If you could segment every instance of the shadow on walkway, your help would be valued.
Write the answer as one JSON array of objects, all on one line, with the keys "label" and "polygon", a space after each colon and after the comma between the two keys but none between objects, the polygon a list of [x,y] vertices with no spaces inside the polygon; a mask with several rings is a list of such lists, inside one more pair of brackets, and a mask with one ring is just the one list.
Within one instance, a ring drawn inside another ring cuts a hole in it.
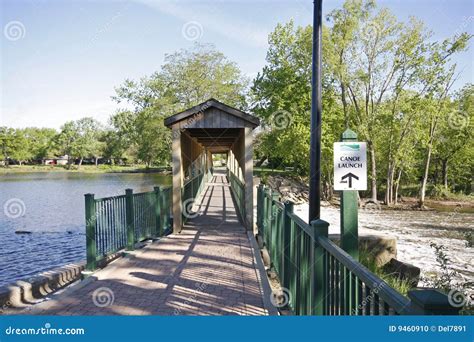
[{"label": "shadow on walkway", "polygon": [[25,310],[23,314],[66,315],[263,315],[268,314],[264,307],[261,280],[255,265],[254,257],[245,228],[241,225],[225,174],[217,172],[206,186],[202,198],[196,206],[196,213],[187,222],[181,234],[174,234],[150,244],[143,249],[131,252],[129,256],[119,259],[93,275],[98,280],[78,285],[76,289],[59,295],[53,299],[35,306],[30,310]]}]

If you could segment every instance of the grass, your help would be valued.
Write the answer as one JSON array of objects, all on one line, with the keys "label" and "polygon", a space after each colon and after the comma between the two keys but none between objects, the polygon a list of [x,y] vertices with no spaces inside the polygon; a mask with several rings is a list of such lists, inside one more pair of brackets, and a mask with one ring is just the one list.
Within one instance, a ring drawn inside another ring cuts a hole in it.
[{"label": "grass", "polygon": [[287,171],[283,169],[275,169],[264,167],[255,167],[253,168],[254,176],[258,176],[261,177],[262,175],[266,175],[266,176],[270,175],[274,175],[289,176],[294,175],[294,171]]},{"label": "grass", "polygon": [[[472,201],[473,199],[472,193],[469,195],[462,192],[456,192],[451,189],[446,190],[443,185],[439,185],[427,184],[426,193],[427,198],[435,200],[442,200],[465,201]],[[420,184],[404,184],[400,186],[400,190],[399,194],[403,197],[418,197],[420,189]],[[384,184],[379,186],[380,195],[384,194],[386,188]]]},{"label": "grass", "polygon": [[56,165],[13,165],[6,167],[0,167],[0,174],[18,173],[39,172],[69,172],[92,173],[111,173],[122,172],[126,173],[133,172],[162,172],[168,168],[164,166],[151,168],[148,168],[143,165],[128,165],[124,166],[118,165],[109,165],[103,164],[98,166],[92,165],[83,165],[79,167],[73,164],[69,170],[66,166]]},{"label": "grass", "polygon": [[386,282],[389,286],[393,288],[400,293],[405,296],[407,295],[408,291],[412,289],[412,287],[409,280],[403,280],[392,274],[387,272],[383,267],[378,267],[375,262],[375,259],[371,253],[366,249],[361,249],[359,252],[359,261],[373,273]]}]

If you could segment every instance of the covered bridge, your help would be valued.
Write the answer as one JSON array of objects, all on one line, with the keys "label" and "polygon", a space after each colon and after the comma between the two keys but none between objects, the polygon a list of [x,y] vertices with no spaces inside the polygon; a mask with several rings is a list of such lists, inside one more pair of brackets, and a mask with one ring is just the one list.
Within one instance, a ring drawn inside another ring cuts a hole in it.
[{"label": "covered bridge", "polygon": [[223,153],[227,155],[227,176],[236,205],[243,223],[250,231],[253,227],[253,131],[259,124],[259,119],[249,114],[213,99],[210,99],[202,103],[165,119],[164,124],[172,130],[172,158],[173,188],[172,192],[173,212],[173,232],[180,232],[186,219],[183,215],[183,211],[187,209],[199,195],[212,174],[213,169],[212,160],[212,153]]}]

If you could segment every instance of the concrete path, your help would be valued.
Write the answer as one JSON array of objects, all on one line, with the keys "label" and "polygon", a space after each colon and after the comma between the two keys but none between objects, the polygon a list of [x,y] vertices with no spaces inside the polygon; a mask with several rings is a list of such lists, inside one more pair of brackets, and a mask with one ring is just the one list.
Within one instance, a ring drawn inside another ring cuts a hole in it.
[{"label": "concrete path", "polygon": [[239,221],[225,176],[217,174],[204,190],[202,200],[196,209],[199,215],[190,219],[181,234],[174,234],[134,252],[130,256],[118,259],[102,270],[95,273],[96,281],[85,282],[52,300],[37,305],[29,313],[47,315],[265,315],[269,313],[264,306],[264,297],[271,294],[263,293],[261,275],[258,271],[252,248],[246,231]]}]

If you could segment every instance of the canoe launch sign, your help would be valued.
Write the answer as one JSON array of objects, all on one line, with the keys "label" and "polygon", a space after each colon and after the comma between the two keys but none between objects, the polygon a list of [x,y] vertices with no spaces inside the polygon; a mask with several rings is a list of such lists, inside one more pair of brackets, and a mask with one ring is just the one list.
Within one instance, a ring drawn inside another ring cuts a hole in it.
[{"label": "canoe launch sign", "polygon": [[354,142],[338,142],[334,143],[334,190],[367,190],[367,167],[366,142]]}]

